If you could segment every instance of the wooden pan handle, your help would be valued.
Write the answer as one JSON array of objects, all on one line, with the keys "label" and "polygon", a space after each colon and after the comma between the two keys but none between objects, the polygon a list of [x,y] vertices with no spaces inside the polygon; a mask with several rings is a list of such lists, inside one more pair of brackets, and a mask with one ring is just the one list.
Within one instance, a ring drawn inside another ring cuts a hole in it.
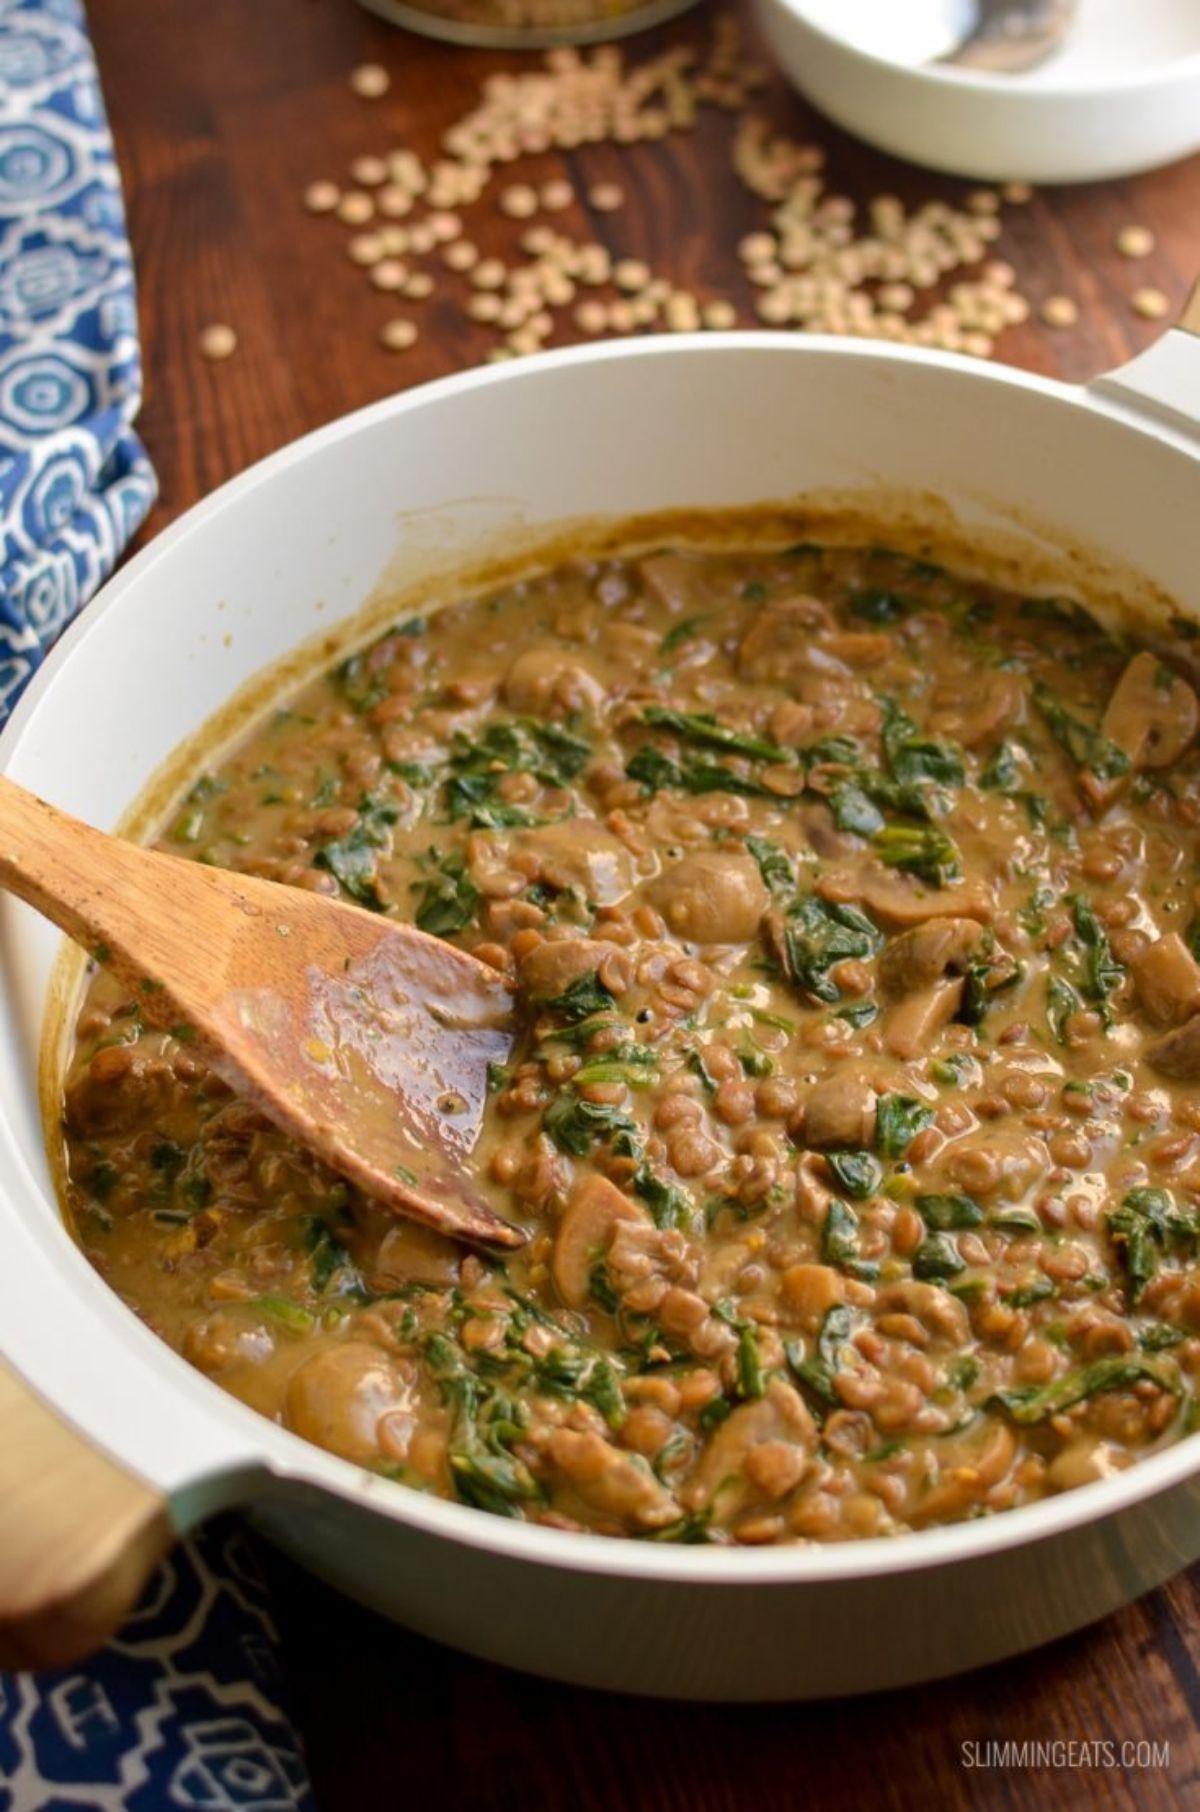
[{"label": "wooden pan handle", "polygon": [[1178,325],[1185,331],[1200,337],[1200,281],[1197,281],[1185,303]]},{"label": "wooden pan handle", "polygon": [[113,1634],[136,1603],[152,1571],[175,1539],[165,1497],[123,1470],[56,1415],[0,1361],[0,1671],[60,1665],[83,1659]]}]

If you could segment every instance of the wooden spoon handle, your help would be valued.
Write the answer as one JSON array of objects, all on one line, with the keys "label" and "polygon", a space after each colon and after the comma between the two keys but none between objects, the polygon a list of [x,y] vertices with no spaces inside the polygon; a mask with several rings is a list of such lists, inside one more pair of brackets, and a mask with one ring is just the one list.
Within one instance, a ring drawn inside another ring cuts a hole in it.
[{"label": "wooden spoon handle", "polygon": [[106,836],[29,793],[0,774],[0,885],[42,913],[86,949],[107,941],[115,908],[123,921],[136,920],[146,852]]},{"label": "wooden spoon handle", "polygon": [[0,1670],[62,1665],[84,1658],[113,1634],[134,1607],[152,1571],[176,1538],[165,1497],[128,1473],[57,1416],[5,1364],[0,1364]]}]

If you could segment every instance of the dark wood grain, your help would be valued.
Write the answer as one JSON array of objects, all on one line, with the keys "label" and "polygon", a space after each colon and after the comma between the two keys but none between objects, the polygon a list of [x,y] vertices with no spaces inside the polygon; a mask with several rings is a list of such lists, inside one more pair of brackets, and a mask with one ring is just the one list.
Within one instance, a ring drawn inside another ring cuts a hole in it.
[{"label": "dark wood grain", "polygon": [[[288,1664],[324,1812],[362,1812],[391,1804],[495,1812],[792,1812],[799,1807],[1070,1809],[1100,1806],[1149,1812],[1200,1804],[1200,1569],[1095,1629],[1031,1657],[924,1690],[816,1707],[721,1709],[634,1703],[515,1677],[396,1631],[277,1561]],[[429,156],[440,132],[472,103],[484,75],[522,60],[446,49],[394,31],[344,0],[92,0],[89,12],[124,174],[140,282],[147,390],[142,427],[163,486],[150,533],[249,462],[342,412],[478,359],[493,341],[445,299],[413,309],[422,336],[410,354],[388,355],[375,338],[393,308],[343,256],[344,229],[304,213],[298,197],[315,176],[343,178],[350,157],[406,141]],[[1058,292],[1077,298],[1082,319],[1068,332],[1031,321],[1002,338],[998,357],[1069,379],[1083,379],[1128,357],[1161,330],[1133,314],[1128,298],[1140,284],[1158,285],[1177,305],[1200,268],[1200,159],[1135,181],[1040,193],[1030,205],[1008,209],[997,254],[1009,258],[1033,303]],[[537,180],[564,171],[579,185],[619,176],[628,204],[613,217],[565,216],[565,229],[600,238],[705,295],[729,295],[753,320],[734,245],[764,214],[730,172],[728,118],[706,114],[697,133],[625,154],[605,145],[522,165]],[[851,195],[960,196],[966,188],[898,165],[838,134],[777,84],[763,104],[783,129],[826,146],[832,188]],[[1053,1740],[1169,1743],[1169,1767],[982,1769],[964,1765],[964,1743]],[[388,65],[394,84],[383,102],[359,102],[346,86],[349,69],[368,58]],[[489,252],[513,247],[520,229],[484,205],[471,213],[470,235]],[[224,364],[206,364],[197,349],[200,329],[218,319],[236,327],[240,351]],[[1155,231],[1156,252],[1135,264],[1116,254],[1115,232],[1135,221]],[[706,30],[699,15],[629,47],[631,54]]]}]

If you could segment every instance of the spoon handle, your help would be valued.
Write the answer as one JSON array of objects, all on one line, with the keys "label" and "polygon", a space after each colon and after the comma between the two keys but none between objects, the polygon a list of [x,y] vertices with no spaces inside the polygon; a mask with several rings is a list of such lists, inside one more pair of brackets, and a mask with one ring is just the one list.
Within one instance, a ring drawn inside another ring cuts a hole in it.
[{"label": "spoon handle", "polygon": [[138,899],[146,885],[144,852],[94,830],[0,775],[0,886],[39,911],[86,949],[103,944],[123,959],[132,938],[150,926]]}]

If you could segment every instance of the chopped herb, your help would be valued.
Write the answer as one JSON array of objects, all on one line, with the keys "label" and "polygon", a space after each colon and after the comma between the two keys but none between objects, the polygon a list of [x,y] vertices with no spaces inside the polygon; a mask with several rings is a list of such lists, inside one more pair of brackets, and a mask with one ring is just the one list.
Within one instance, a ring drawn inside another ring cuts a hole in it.
[{"label": "chopped herb", "polygon": [[449,761],[450,775],[446,788],[448,813],[452,820],[467,820],[474,828],[503,828],[529,825],[539,821],[527,810],[504,799],[498,790],[507,776],[528,772],[544,785],[559,788],[578,775],[592,755],[591,744],[559,726],[517,718],[509,722],[488,724],[474,739],[459,731],[453,739]]},{"label": "chopped herb", "polygon": [[1085,950],[1083,990],[1085,997],[1097,1005],[1106,1008],[1110,995],[1125,981],[1126,969],[1113,957],[1107,934],[1101,926],[1089,901],[1082,894],[1069,897],[1068,904],[1072,907],[1076,930]]},{"label": "chopped herb", "polygon": [[918,1194],[915,1200],[916,1208],[931,1231],[939,1233],[976,1227],[983,1223],[983,1211],[971,1196],[958,1192]]},{"label": "chopped herb", "polygon": [[859,1001],[838,1007],[832,1016],[844,1021],[857,1029],[861,1029],[872,1024],[879,1014],[879,1008],[872,1001]]},{"label": "chopped herb", "polygon": [[786,1341],[784,1349],[788,1365],[807,1395],[816,1399],[820,1415],[827,1409],[839,1407],[839,1400],[832,1381],[840,1367],[841,1349],[849,1338],[853,1324],[850,1308],[837,1303],[824,1314],[813,1354],[806,1356],[800,1341]]},{"label": "chopped herb", "polygon": [[632,1179],[632,1189],[648,1206],[656,1226],[660,1228],[682,1228],[690,1225],[694,1212],[694,1206],[690,1197],[685,1191],[662,1180],[643,1163]]},{"label": "chopped herb", "polygon": [[1003,1207],[992,1212],[989,1218],[989,1225],[998,1230],[1019,1235],[1041,1233],[1041,1221],[1033,1210],[1020,1207]]},{"label": "chopped herb", "polygon": [[830,1201],[821,1233],[821,1257],[824,1262],[846,1270],[853,1276],[869,1281],[878,1275],[878,1266],[871,1262],[862,1260],[859,1254],[857,1217],[847,1203],[834,1196]]},{"label": "chopped herb", "polygon": [[761,1398],[764,1394],[766,1383],[760,1360],[756,1336],[753,1324],[745,1322],[740,1328],[736,1353],[736,1387],[738,1396],[744,1400]]},{"label": "chopped herb", "polygon": [[974,1059],[963,1053],[954,1053],[947,1057],[936,1059],[930,1064],[930,1074],[935,1081],[944,1086],[960,1087],[970,1075],[974,1066]]},{"label": "chopped herb", "polygon": [[984,789],[1009,794],[1015,793],[1019,785],[1020,774],[1013,746],[1002,742],[993,752],[980,772],[979,783]]},{"label": "chopped herb", "polygon": [[248,1306],[259,1310],[275,1323],[290,1333],[306,1334],[312,1331],[316,1324],[316,1319],[313,1314],[289,1298],[280,1295],[268,1294],[249,1299]]},{"label": "chopped herb", "polygon": [[415,918],[418,928],[434,936],[447,937],[463,929],[473,918],[479,902],[479,892],[467,873],[465,857],[456,851],[443,857],[424,883]]},{"label": "chopped herb", "polygon": [[765,838],[750,833],[745,839],[747,849],[757,863],[763,880],[767,887],[773,891],[792,888],[794,881],[792,862],[781,847]]},{"label": "chopped herb", "polygon": [[643,712],[643,722],[649,726],[667,730],[684,742],[690,742],[727,752],[743,754],[753,759],[775,763],[788,762],[794,759],[792,752],[782,745],[723,724],[710,714],[680,712],[663,706],[651,705]]},{"label": "chopped herb", "polygon": [[697,795],[723,791],[745,796],[778,799],[768,789],[719,763],[698,761],[680,766],[651,745],[647,745],[636,753],[626,765],[625,775],[640,782],[649,793],[669,787]]},{"label": "chopped herb", "polygon": [[1129,1389],[1146,1380],[1178,1397],[1182,1388],[1177,1371],[1150,1360],[1121,1355],[1102,1358],[1092,1364],[1070,1372],[1044,1386],[995,1393],[985,1406],[1004,1408],[1019,1425],[1032,1426],[1048,1420],[1090,1397],[1112,1391]]},{"label": "chopped herb", "polygon": [[1078,767],[1085,768],[1102,781],[1117,778],[1128,772],[1131,758],[1123,750],[1103,736],[1099,731],[1071,715],[1048,687],[1040,683],[1033,688],[1034,702],[1045,718],[1054,738]]},{"label": "chopped herb", "polygon": [[524,1463],[506,1453],[477,1453],[458,1451],[449,1454],[451,1474],[456,1493],[462,1502],[494,1514],[512,1517],[519,1514],[517,1507],[520,1503],[541,1500],[541,1488]]},{"label": "chopped herb", "polygon": [[706,619],[702,616],[695,616],[683,620],[665,634],[660,644],[660,653],[665,655],[672,653],[683,644],[694,638],[700,626]]},{"label": "chopped herb", "polygon": [[844,959],[862,959],[874,954],[882,945],[881,933],[870,918],[853,906],[826,901],[814,895],[798,899],[789,910],[783,937],[785,968],[789,980],[827,1003],[837,1003],[841,992],[828,971]]},{"label": "chopped herb", "polygon": [[865,836],[872,836],[884,827],[885,821],[882,813],[861,786],[851,781],[846,781],[834,788],[829,797],[829,804],[837,830]]},{"label": "chopped herb", "polygon": [[922,1242],[914,1254],[911,1263],[912,1275],[919,1280],[937,1282],[959,1275],[966,1267],[955,1243],[943,1234],[934,1234]]},{"label": "chopped herb", "polygon": [[893,1160],[902,1158],[913,1138],[931,1124],[933,1116],[931,1109],[913,1097],[895,1093],[885,1093],[878,1098],[876,1108],[876,1148],[882,1157]]},{"label": "chopped herb", "polygon": [[1051,975],[1047,979],[1047,1021],[1055,1039],[1060,1045],[1066,1042],[1065,1027],[1071,1016],[1081,1010],[1083,1003],[1073,987],[1059,976]]},{"label": "chopped herb", "polygon": [[884,718],[882,737],[885,760],[892,778],[904,785],[927,781],[953,786],[960,786],[966,776],[961,753],[953,744],[921,736],[911,718],[892,700],[884,700]]},{"label": "chopped herb", "polygon": [[874,835],[875,852],[885,864],[912,874],[934,888],[941,888],[961,878],[961,865],[958,851],[952,840],[942,831],[933,827],[923,827],[894,825],[885,827]]},{"label": "chopped herb", "polygon": [[1194,1253],[1200,1233],[1200,1218],[1185,1214],[1177,1208],[1171,1192],[1165,1188],[1144,1186],[1128,1191],[1119,1206],[1106,1214],[1107,1229],[1128,1280],[1131,1303],[1136,1305],[1145,1286],[1157,1272],[1160,1255],[1170,1252]]},{"label": "chopped herb", "polygon": [[614,995],[601,980],[598,971],[590,971],[578,977],[561,995],[537,1003],[544,1010],[556,1013],[569,1024],[576,1024],[612,1008],[614,1001]]},{"label": "chopped herb", "polygon": [[544,1115],[544,1130],[564,1152],[577,1157],[585,1157],[597,1142],[622,1133],[636,1139],[637,1126],[630,1116],[611,1106],[582,1100],[572,1091],[567,1090],[558,1095]]},{"label": "chopped herb", "polygon": [[333,874],[345,891],[360,904],[378,912],[387,909],[378,889],[377,852],[390,843],[390,830],[400,816],[398,804],[386,794],[368,794],[361,796],[355,825],[342,837],[327,843],[316,850],[313,857],[314,865]]},{"label": "chopped herb", "polygon": [[833,1151],[826,1154],[826,1160],[842,1190],[854,1200],[865,1200],[877,1192],[882,1180],[882,1168],[878,1160],[867,1151]]},{"label": "chopped herb", "polygon": [[848,613],[863,621],[878,624],[892,624],[903,618],[912,607],[911,601],[889,589],[865,587],[852,590],[848,602]]}]

